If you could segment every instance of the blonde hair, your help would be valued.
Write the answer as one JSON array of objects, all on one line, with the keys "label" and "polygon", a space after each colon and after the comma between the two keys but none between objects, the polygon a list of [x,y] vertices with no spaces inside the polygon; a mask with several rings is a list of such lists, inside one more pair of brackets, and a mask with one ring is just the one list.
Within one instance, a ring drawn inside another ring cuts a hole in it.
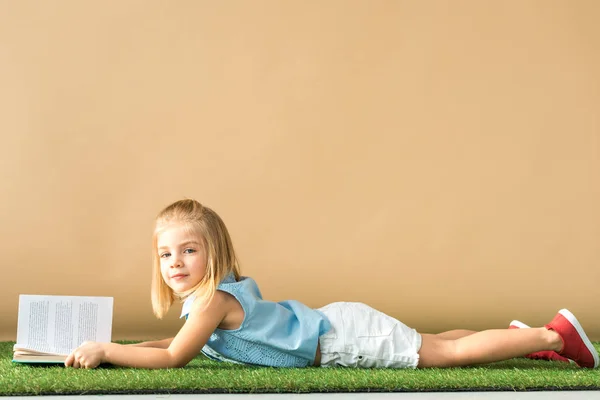
[{"label": "blonde hair", "polygon": [[[193,294],[206,304],[212,300],[219,284],[226,275],[233,274],[237,282],[240,276],[239,266],[229,233],[222,219],[211,209],[192,199],[185,199],[175,202],[164,209],[157,215],[153,237],[153,271],[151,291],[152,305],[154,313],[159,319],[165,315],[175,299],[183,300]],[[207,263],[205,276],[196,286],[185,292],[179,293],[174,292],[164,281],[161,273],[160,260],[157,247],[158,234],[169,225],[174,223],[185,226],[200,237],[206,256]]]}]

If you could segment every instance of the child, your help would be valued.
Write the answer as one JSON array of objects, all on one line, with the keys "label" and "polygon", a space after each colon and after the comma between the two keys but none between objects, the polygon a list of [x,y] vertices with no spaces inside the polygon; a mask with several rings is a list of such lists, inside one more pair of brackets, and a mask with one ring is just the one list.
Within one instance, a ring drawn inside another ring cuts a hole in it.
[{"label": "child", "polygon": [[183,367],[201,352],[213,359],[247,364],[281,367],[334,366],[408,368],[465,366],[504,360],[520,356],[567,361],[572,360],[581,367],[596,368],[599,364],[598,354],[573,314],[563,308],[546,327],[530,328],[514,320],[509,329],[490,330],[479,332],[457,330],[436,334],[420,334],[397,320],[361,303],[336,303],[314,310],[297,301],[272,302],[264,300],[254,279],[240,276],[238,263],[229,234],[223,222],[215,212],[195,201],[186,199],[171,204],[158,215],[153,238],[154,262],[152,289],[152,305],[157,318],[162,318],[175,300],[183,300],[182,315],[186,317],[185,323],[175,337],[131,345],[85,342],[68,356],[65,365],[77,368],[93,368],[102,363],[141,368],[164,368]]}]

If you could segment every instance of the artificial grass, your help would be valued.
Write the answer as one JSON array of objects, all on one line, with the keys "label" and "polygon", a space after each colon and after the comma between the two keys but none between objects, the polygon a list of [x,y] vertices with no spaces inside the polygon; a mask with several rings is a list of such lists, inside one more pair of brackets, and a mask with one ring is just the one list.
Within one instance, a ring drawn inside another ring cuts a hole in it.
[{"label": "artificial grass", "polygon": [[[517,359],[475,367],[464,368],[400,370],[387,369],[319,368],[275,368],[253,367],[212,361],[202,356],[196,358],[184,368],[165,370],[145,370],[108,366],[90,370],[66,368],[59,365],[32,365],[11,363],[13,342],[0,342],[0,396],[23,395],[118,394],[151,393],[288,393],[323,392],[456,391],[482,390],[491,391],[562,390],[600,390],[600,369],[583,369],[566,363]],[[600,351],[600,342],[595,342],[595,347]]]}]

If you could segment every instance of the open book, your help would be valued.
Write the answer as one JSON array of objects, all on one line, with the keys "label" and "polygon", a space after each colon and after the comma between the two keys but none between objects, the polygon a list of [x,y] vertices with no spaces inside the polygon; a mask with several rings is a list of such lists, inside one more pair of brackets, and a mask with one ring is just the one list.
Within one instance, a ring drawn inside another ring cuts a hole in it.
[{"label": "open book", "polygon": [[113,302],[113,297],[58,296],[46,295],[19,295],[19,302],[17,336],[17,341],[13,349],[13,362],[34,363],[62,363],[70,353],[82,343],[86,341],[111,342]]}]

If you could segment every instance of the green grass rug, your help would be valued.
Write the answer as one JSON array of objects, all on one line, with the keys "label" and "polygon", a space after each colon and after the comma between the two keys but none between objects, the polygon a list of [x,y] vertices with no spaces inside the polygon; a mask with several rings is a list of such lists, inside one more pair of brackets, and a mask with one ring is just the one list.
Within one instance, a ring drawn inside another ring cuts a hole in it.
[{"label": "green grass rug", "polygon": [[[108,366],[90,370],[66,368],[59,365],[39,366],[12,363],[12,342],[0,342],[0,396],[21,395],[136,394],[215,393],[296,393],[319,392],[466,391],[520,391],[543,390],[600,390],[600,369],[582,369],[566,363],[517,359],[477,367],[442,369],[393,370],[389,369],[311,368],[298,369],[251,367],[215,362],[199,356],[184,368],[167,370],[143,370]],[[600,350],[600,343],[596,342],[595,347]]]}]

